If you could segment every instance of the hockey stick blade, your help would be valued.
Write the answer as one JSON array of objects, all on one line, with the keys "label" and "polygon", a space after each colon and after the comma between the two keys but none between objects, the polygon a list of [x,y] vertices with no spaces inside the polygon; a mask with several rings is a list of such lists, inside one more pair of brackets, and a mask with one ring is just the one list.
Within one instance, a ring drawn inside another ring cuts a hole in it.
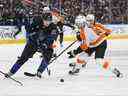
[{"label": "hockey stick blade", "polygon": [[24,72],[24,74],[25,76],[34,77],[37,75],[35,74],[27,72]]},{"label": "hockey stick blade", "polygon": [[[36,76],[36,74],[28,72],[24,72],[24,74],[25,76],[34,77]],[[51,73],[51,70],[49,70],[47,69],[48,74],[50,77]]]},{"label": "hockey stick blade", "polygon": [[1,72],[5,77],[10,79],[19,84],[22,86],[23,86],[23,83],[9,76],[10,77],[6,77],[6,73],[5,73],[1,71],[0,70],[0,74]]}]

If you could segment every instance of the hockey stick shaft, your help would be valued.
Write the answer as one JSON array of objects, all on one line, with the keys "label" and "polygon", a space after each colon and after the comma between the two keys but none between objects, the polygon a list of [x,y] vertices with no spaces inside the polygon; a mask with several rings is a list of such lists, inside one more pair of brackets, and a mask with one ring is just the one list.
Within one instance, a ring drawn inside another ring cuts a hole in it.
[{"label": "hockey stick shaft", "polygon": [[[48,68],[48,64],[46,69],[49,76],[50,76],[50,69]],[[45,65],[46,64],[47,64],[45,60],[44,58]]]},{"label": "hockey stick shaft", "polygon": [[48,63],[52,63],[54,61],[60,56],[68,49],[75,43],[76,43],[77,40],[73,42],[67,47],[58,55],[52,60]]},{"label": "hockey stick shaft", "polygon": [[[9,78],[14,81],[21,85],[22,86],[24,85],[19,81],[9,76],[8,78]],[[3,73],[1,74],[6,75],[4,72],[0,71],[0,73]]]},{"label": "hockey stick shaft", "polygon": [[[59,56],[60,56],[68,49],[75,43],[76,43],[77,40],[76,40],[73,42],[61,52],[59,52],[61,53],[54,58],[54,59],[49,62],[49,64],[56,60]],[[50,77],[50,70],[47,65],[47,72]]]}]

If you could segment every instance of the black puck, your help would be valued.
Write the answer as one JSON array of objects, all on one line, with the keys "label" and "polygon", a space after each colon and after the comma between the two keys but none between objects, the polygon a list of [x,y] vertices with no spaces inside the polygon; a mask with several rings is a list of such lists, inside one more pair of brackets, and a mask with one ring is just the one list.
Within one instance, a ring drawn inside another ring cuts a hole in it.
[{"label": "black puck", "polygon": [[64,79],[62,78],[61,77],[60,82],[64,82]]}]

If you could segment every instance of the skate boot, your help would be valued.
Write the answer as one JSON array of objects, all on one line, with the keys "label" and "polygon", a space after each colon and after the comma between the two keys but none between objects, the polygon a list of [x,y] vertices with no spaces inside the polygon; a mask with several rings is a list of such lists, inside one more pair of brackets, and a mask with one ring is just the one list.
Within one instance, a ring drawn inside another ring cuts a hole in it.
[{"label": "skate boot", "polygon": [[12,76],[14,74],[10,72],[9,72],[5,74],[5,77],[8,78]]},{"label": "skate boot", "polygon": [[42,76],[41,77],[42,73],[38,71],[36,75],[38,78],[41,78]]},{"label": "skate boot", "polygon": [[78,68],[74,70],[70,70],[69,73],[71,75],[75,75],[80,72],[80,68],[79,70]]},{"label": "skate boot", "polygon": [[69,67],[73,67],[77,64],[74,63],[69,63]]},{"label": "skate boot", "polygon": [[123,76],[123,74],[116,68],[114,68],[113,73],[117,76],[115,77],[122,78]]},{"label": "skate boot", "polygon": [[74,67],[73,65],[72,70],[69,71],[69,74],[72,75],[78,75],[79,71],[80,73],[81,65],[79,64],[74,63]]},{"label": "skate boot", "polygon": [[86,64],[82,64],[82,68],[85,68],[86,66]]}]

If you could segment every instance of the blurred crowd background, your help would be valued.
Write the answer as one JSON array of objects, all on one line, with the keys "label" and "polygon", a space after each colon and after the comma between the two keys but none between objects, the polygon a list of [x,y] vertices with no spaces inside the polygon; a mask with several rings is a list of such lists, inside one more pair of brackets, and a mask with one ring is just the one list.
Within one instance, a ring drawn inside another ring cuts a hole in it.
[{"label": "blurred crowd background", "polygon": [[27,18],[31,19],[34,16],[43,14],[42,13],[43,7],[48,5],[52,9],[56,9],[60,11],[62,12],[59,14],[63,15],[71,21],[69,22],[72,22],[76,15],[80,12],[84,13],[86,15],[90,13],[95,14],[96,18],[95,17],[96,21],[106,24],[128,24],[128,0],[0,0],[0,25],[15,25],[15,22],[22,20],[23,18]]}]

